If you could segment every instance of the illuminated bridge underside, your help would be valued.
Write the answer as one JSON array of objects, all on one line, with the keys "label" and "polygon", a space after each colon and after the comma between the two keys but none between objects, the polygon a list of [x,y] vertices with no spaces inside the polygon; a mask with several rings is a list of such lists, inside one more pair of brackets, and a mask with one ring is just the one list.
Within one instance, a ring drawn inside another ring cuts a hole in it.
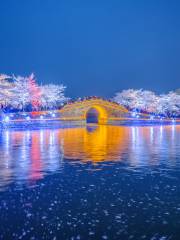
[{"label": "illuminated bridge underside", "polygon": [[114,120],[118,120],[128,118],[130,115],[127,109],[124,108],[124,107],[112,102],[107,101],[102,99],[88,99],[90,100],[77,101],[73,103],[67,105],[60,110],[61,117],[63,120],[76,121],[82,121],[87,122],[88,115],[94,112],[95,113],[96,111],[97,117],[97,123],[101,124],[105,124],[109,123]]}]

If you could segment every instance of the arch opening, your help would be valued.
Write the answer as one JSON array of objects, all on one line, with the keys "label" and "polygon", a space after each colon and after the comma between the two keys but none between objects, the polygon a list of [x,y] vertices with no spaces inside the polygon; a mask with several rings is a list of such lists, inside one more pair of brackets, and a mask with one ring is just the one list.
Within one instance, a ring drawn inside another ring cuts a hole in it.
[{"label": "arch opening", "polygon": [[107,121],[107,115],[105,109],[102,108],[98,106],[94,106],[89,109],[88,110],[86,113],[85,119],[86,117],[86,123],[101,124],[105,124]]},{"label": "arch opening", "polygon": [[96,123],[96,125],[99,121],[99,112],[96,110],[98,109],[92,108],[86,113],[86,123]]}]

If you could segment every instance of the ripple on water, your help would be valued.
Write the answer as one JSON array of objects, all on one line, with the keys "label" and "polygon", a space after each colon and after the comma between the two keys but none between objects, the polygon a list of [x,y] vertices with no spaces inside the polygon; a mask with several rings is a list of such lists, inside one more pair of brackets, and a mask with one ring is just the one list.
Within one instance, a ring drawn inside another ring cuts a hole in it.
[{"label": "ripple on water", "polygon": [[180,193],[180,129],[178,125],[172,132],[171,126],[161,128],[157,127],[129,127],[101,126],[94,131],[89,133],[87,129],[83,128],[35,131],[5,131],[1,133],[0,140],[0,213],[0,239],[118,239],[149,239],[154,240],[179,239],[180,233],[180,203],[179,199]]}]

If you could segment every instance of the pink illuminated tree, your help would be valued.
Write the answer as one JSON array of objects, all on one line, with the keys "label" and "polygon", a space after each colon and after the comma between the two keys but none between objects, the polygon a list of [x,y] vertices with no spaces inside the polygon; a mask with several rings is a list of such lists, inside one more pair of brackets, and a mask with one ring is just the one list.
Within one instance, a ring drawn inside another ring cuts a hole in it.
[{"label": "pink illuminated tree", "polygon": [[34,74],[32,73],[28,78],[27,76],[28,89],[30,97],[30,102],[32,106],[33,109],[37,110],[41,105],[41,89],[36,82],[36,80]]}]

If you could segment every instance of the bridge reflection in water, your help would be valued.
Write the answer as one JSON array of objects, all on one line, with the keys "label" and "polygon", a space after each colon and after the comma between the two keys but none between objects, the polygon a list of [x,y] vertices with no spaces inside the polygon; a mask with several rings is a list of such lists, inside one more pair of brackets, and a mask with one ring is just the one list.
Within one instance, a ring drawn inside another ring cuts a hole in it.
[{"label": "bridge reflection in water", "polygon": [[54,130],[26,131],[2,131],[0,139],[0,188],[14,181],[18,181],[35,180],[43,178],[43,176],[50,172],[58,171],[63,169],[64,164],[69,163],[73,163],[81,161],[81,163],[89,161],[95,164],[104,161],[120,161],[126,164],[133,166],[147,165],[151,166],[159,163],[159,156],[163,156],[165,164],[175,165],[175,162],[171,162],[171,159],[176,159],[177,148],[180,147],[180,126],[166,126],[144,127],[125,127],[119,126],[89,125],[85,128],[70,128]]}]

